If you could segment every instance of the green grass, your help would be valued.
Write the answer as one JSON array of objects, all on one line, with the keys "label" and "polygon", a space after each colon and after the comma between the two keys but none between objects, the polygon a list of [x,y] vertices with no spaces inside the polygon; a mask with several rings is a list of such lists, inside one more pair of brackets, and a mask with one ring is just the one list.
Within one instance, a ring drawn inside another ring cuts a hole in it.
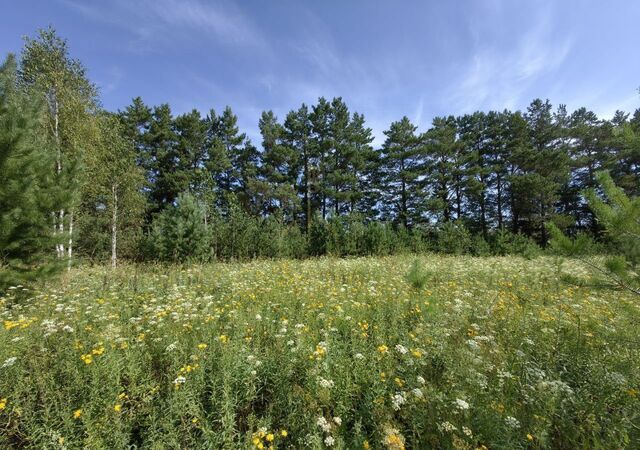
[{"label": "green grass", "polygon": [[585,268],[569,260],[562,269],[583,281],[580,286],[567,285],[551,259],[445,257],[419,256],[420,290],[411,285],[409,273],[416,256],[341,260],[269,261],[188,267],[128,266],[114,271],[100,267],[78,269],[19,303],[20,289],[2,300],[0,339],[0,448],[269,448],[388,448],[529,449],[638,448],[640,440],[640,302],[625,292],[596,287]]}]

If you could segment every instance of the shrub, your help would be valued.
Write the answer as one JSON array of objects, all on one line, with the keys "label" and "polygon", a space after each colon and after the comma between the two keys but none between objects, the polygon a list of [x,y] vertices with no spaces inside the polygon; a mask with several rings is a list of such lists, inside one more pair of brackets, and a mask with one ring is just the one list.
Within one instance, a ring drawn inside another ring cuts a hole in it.
[{"label": "shrub", "polygon": [[190,194],[181,194],[178,198],[175,205],[170,206],[155,217],[149,237],[149,244],[152,256],[156,259],[174,262],[201,261],[208,260],[210,253],[209,232],[205,223],[205,215],[202,207],[195,197]]}]

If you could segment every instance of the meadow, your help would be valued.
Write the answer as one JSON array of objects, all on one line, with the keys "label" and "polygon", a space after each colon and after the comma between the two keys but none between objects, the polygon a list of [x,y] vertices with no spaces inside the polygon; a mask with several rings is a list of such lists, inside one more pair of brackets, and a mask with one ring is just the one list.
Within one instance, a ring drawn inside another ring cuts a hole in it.
[{"label": "meadow", "polygon": [[[640,302],[627,293],[599,285],[578,261],[551,258],[422,256],[407,255],[376,258],[260,261],[179,267],[157,265],[79,268],[36,291],[10,290],[0,307],[0,448],[32,448],[275,449],[298,448],[591,449],[640,448]],[[575,284],[566,282],[562,273],[572,273]]]}]

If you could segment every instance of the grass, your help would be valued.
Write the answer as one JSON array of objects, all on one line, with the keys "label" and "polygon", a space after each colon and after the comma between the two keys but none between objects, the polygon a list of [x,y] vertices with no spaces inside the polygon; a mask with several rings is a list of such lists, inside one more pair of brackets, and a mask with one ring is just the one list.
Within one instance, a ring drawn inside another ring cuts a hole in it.
[{"label": "grass", "polygon": [[20,287],[1,301],[0,312],[0,448],[344,448],[569,449],[592,448],[638,448],[640,440],[640,381],[639,302],[625,292],[592,287],[587,270],[574,261],[564,262],[563,270],[586,282],[579,286],[565,285],[551,259],[444,257],[427,255],[415,262],[421,289],[416,289],[407,277],[416,256],[340,260],[268,261],[187,267],[130,266],[111,271],[100,266],[77,269],[65,279],[19,301]]}]

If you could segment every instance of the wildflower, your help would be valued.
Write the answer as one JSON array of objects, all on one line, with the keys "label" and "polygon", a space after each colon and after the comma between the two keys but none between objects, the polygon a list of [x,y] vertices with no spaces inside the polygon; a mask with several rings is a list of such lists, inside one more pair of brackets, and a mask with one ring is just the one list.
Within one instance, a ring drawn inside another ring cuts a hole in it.
[{"label": "wildflower", "polygon": [[385,345],[383,344],[377,347],[377,351],[382,354],[386,353],[388,351],[388,347]]},{"label": "wildflower", "polygon": [[120,403],[116,403],[114,406],[114,411],[116,412],[120,412],[122,408],[122,405]]},{"label": "wildflower", "polygon": [[167,346],[165,350],[166,352],[170,352],[176,349],[177,347],[177,342],[175,342]]},{"label": "wildflower", "polygon": [[333,420],[339,427],[342,423],[342,419],[339,417],[334,417]]},{"label": "wildflower", "polygon": [[382,442],[388,449],[397,450],[405,450],[405,440],[401,433],[397,429],[390,426],[386,426],[384,432],[385,436]]},{"label": "wildflower", "polygon": [[180,385],[185,383],[186,382],[186,378],[183,376],[178,376],[173,382],[176,387]]},{"label": "wildflower", "polygon": [[456,428],[454,425],[447,421],[446,421],[438,425],[438,426],[441,431],[452,432],[457,430],[457,426]]},{"label": "wildflower", "polygon": [[287,437],[288,433],[287,430],[283,429],[280,430],[280,435],[283,437]]},{"label": "wildflower", "polygon": [[73,414],[73,418],[76,419],[80,418],[83,412],[82,409],[76,409]]},{"label": "wildflower", "polygon": [[520,423],[515,417],[509,416],[505,418],[505,423],[512,428],[516,429],[519,428],[520,428]]},{"label": "wildflower", "polygon": [[400,393],[396,393],[396,394],[392,396],[392,405],[393,409],[397,411],[400,410],[401,406],[406,403],[406,395],[402,392]]},{"label": "wildflower", "polygon": [[329,389],[333,388],[335,385],[335,384],[332,380],[328,380],[323,378],[319,378],[319,385],[324,388]]},{"label": "wildflower", "polygon": [[323,415],[317,419],[316,424],[325,432],[329,432],[331,429],[331,425],[326,419]]},{"label": "wildflower", "polygon": [[93,362],[93,358],[91,354],[84,354],[81,356],[81,360],[87,365],[92,363]]},{"label": "wildflower", "polygon": [[17,357],[9,357],[11,358],[7,358],[2,365],[2,368],[10,367],[10,366],[14,365],[17,360]]},{"label": "wildflower", "polygon": [[412,354],[413,357],[418,358],[422,357],[422,352],[418,350],[412,350],[411,354]]},{"label": "wildflower", "polygon": [[426,380],[421,376],[417,376],[417,381],[422,385],[424,385],[426,382]]},{"label": "wildflower", "polygon": [[207,344],[205,343],[202,343],[198,344],[197,348],[201,350],[203,350],[207,348]]},{"label": "wildflower", "polygon": [[469,403],[464,400],[460,399],[456,399],[455,402],[456,407],[460,410],[465,410],[469,409]]},{"label": "wildflower", "polygon": [[333,446],[335,442],[334,438],[331,436],[327,436],[324,440],[325,445],[326,445],[329,447]]},{"label": "wildflower", "polygon": [[405,347],[399,344],[395,346],[396,351],[403,355],[407,353],[408,351],[409,350]]},{"label": "wildflower", "polygon": [[4,410],[6,407],[8,400],[7,402],[7,398],[0,398],[0,410]]},{"label": "wildflower", "polygon": [[421,389],[418,388],[414,388],[412,391],[413,395],[418,398],[421,399],[425,398],[424,397],[424,395]]},{"label": "wildflower", "polygon": [[265,438],[268,442],[272,442],[273,441],[275,437],[273,433],[268,433],[270,434],[267,434],[266,438]]},{"label": "wildflower", "polygon": [[471,437],[473,436],[472,430],[469,428],[465,426],[463,426],[462,429],[463,432],[466,436]]},{"label": "wildflower", "polygon": [[363,449],[368,450],[370,449],[370,445],[368,441],[369,440],[365,440],[363,443]]},{"label": "wildflower", "polygon": [[529,433],[527,434],[527,438],[529,441],[533,441],[534,439],[534,437],[530,434]]},{"label": "wildflower", "polygon": [[223,344],[227,344],[229,340],[228,336],[224,335],[220,335],[218,339]]}]

